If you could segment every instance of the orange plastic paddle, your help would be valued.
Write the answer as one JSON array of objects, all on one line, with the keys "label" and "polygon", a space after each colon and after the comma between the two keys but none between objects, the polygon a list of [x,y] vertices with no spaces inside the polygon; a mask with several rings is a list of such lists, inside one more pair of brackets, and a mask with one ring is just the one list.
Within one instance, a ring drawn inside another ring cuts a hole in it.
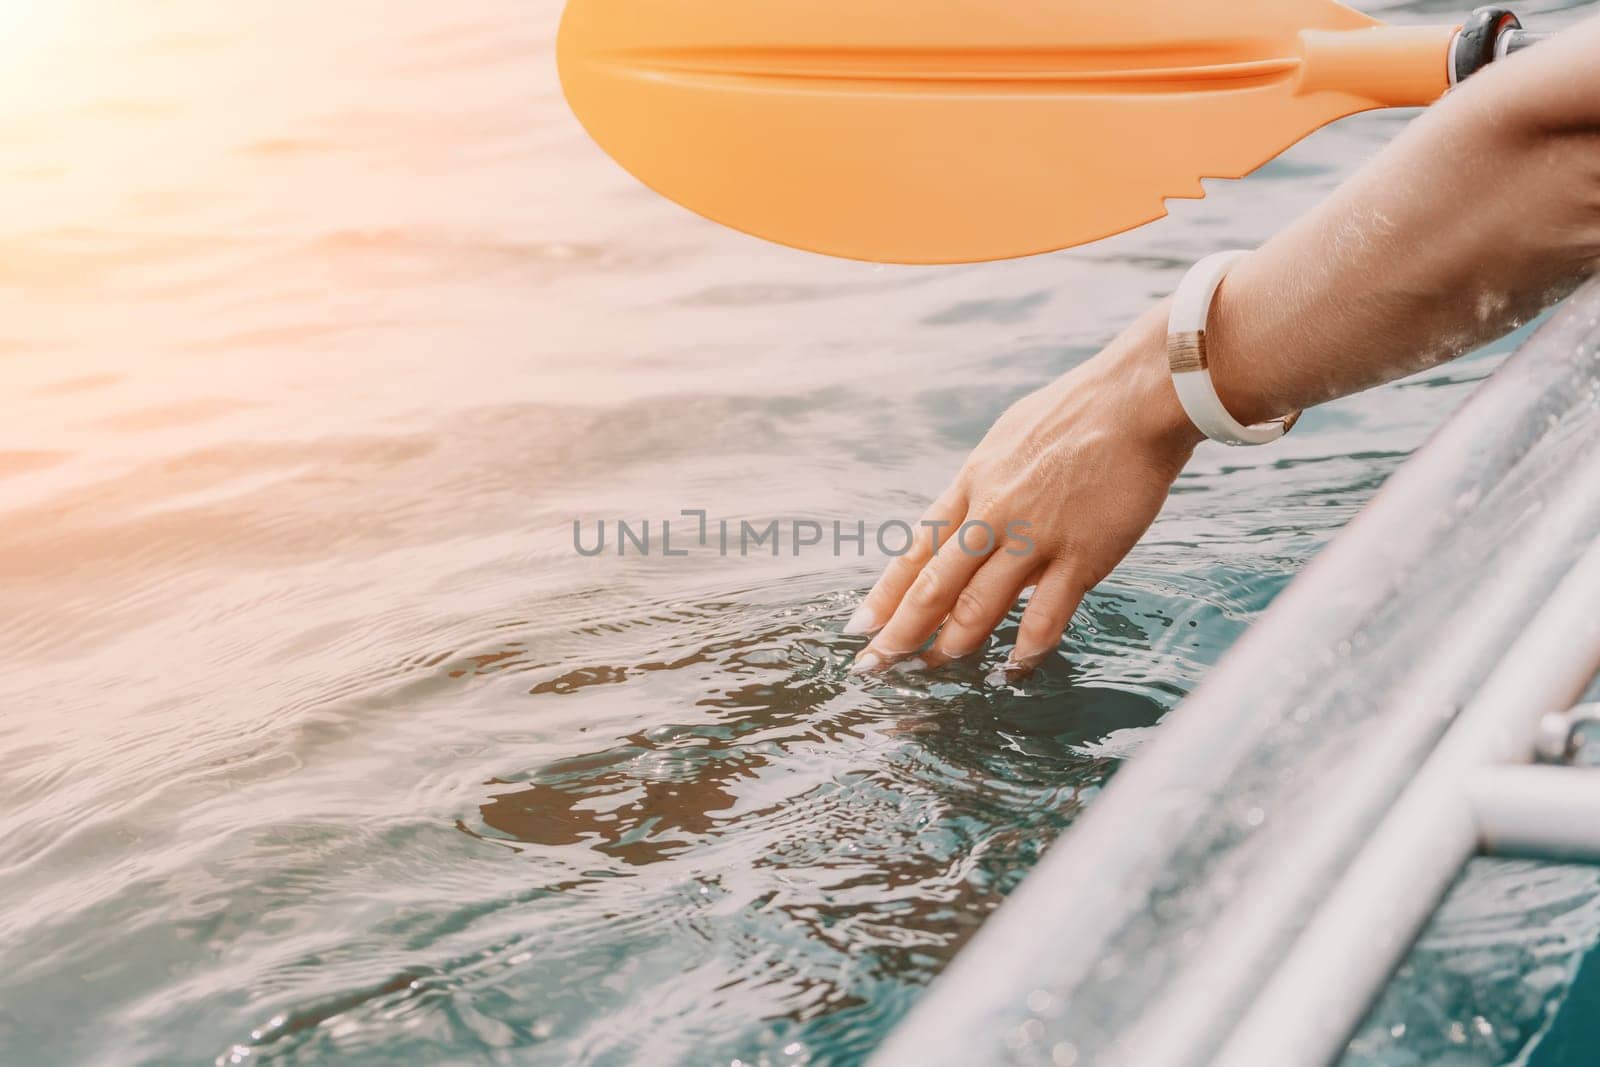
[{"label": "orange plastic paddle", "polygon": [[557,45],[561,77],[570,106],[602,148],[647,185],[696,212],[751,234],[800,248],[863,260],[918,263],[975,261],[1026,255],[1088,242],[1162,217],[1165,197],[1201,198],[1200,177],[1242,177],[1321,125],[1365,109],[1429,104],[1446,91],[1454,26],[1392,27],[1328,0],[825,0],[570,0]]}]

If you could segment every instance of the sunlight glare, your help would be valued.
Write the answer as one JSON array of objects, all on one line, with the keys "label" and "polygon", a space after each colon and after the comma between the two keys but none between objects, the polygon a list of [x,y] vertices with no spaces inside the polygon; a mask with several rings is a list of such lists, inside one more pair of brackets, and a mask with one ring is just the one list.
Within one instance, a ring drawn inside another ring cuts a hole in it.
[{"label": "sunlight glare", "polygon": [[0,0],[0,75],[5,75],[39,60],[50,45],[62,35],[68,19],[69,0]]}]

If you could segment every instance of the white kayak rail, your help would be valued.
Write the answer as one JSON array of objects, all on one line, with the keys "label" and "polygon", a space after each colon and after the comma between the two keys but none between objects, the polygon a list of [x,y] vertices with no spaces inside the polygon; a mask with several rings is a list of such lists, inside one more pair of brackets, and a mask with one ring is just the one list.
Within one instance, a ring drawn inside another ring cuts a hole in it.
[{"label": "white kayak rail", "polygon": [[1531,766],[1542,710],[1571,704],[1600,669],[1600,544],[1597,540],[1460,716],[1295,943],[1216,1059],[1222,1064],[1321,1064],[1336,1057],[1369,1005],[1464,864],[1480,849],[1600,860],[1600,769]]},{"label": "white kayak rail", "polygon": [[1100,1065],[1319,1064],[1334,1058],[1464,862],[1480,848],[1600,858],[1600,771],[1527,765],[1538,750],[1568,749],[1586,710],[1562,726],[1545,717],[1571,707],[1600,666],[1600,310],[1600,280],[1576,292],[1406,464],[1170,716],[935,983],[874,1058],[880,1067],[1009,1062]]}]

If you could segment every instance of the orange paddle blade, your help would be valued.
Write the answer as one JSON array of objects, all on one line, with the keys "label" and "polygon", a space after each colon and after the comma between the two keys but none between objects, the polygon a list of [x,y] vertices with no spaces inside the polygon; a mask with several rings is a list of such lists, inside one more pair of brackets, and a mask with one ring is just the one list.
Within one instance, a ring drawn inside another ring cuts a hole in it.
[{"label": "orange paddle blade", "polygon": [[1344,115],[1377,107],[1426,105],[1445,92],[1452,27],[1390,27],[1330,0],[1101,0],[630,0],[569,0],[557,45],[561,77],[569,104],[596,141],[638,179],[684,206],[739,230],[791,246],[855,259],[915,263],[963,262],[1028,255],[1092,241],[1162,217],[1166,197],[1200,198],[1202,177],[1240,178],[1313,130]]}]

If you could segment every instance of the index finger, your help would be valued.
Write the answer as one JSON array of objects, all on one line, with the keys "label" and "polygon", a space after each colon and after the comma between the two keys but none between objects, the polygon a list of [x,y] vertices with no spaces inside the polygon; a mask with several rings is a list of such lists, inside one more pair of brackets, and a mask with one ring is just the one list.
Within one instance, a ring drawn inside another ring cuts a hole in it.
[{"label": "index finger", "polygon": [[922,570],[933,556],[936,544],[945,542],[966,516],[967,502],[965,491],[954,483],[924,513],[908,550],[892,560],[842,631],[845,635],[860,636],[875,634],[891,618]]}]

